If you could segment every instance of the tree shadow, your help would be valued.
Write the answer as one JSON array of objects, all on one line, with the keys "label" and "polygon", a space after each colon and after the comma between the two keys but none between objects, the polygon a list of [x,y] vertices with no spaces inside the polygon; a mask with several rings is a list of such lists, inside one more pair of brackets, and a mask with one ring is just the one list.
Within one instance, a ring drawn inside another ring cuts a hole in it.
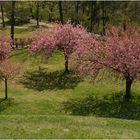
[{"label": "tree shadow", "polygon": [[0,112],[4,111],[4,110],[13,105],[14,105],[14,100],[11,98],[8,99],[0,98]]},{"label": "tree shadow", "polygon": [[17,61],[21,61],[24,62],[28,59],[30,58],[28,58],[29,54],[27,48],[26,47],[24,48],[17,48],[14,50],[13,51],[9,58],[15,58],[19,60]]},{"label": "tree shadow", "polygon": [[73,72],[65,73],[63,71],[47,72],[44,70],[37,70],[33,72],[26,72],[26,73],[20,81],[20,83],[22,83],[26,88],[33,89],[40,91],[42,91],[48,89],[52,90],[53,89],[72,89],[77,86],[77,84],[81,81],[80,77]]},{"label": "tree shadow", "polygon": [[81,115],[85,116],[88,115],[92,115],[100,117],[109,117],[127,119],[140,120],[140,96],[135,96],[129,101],[125,101],[123,97],[123,93],[121,91],[120,93],[116,93],[112,95],[108,95],[101,98],[92,95],[87,97],[83,99],[72,99],[67,101],[63,103],[63,109],[68,113],[74,115]]}]

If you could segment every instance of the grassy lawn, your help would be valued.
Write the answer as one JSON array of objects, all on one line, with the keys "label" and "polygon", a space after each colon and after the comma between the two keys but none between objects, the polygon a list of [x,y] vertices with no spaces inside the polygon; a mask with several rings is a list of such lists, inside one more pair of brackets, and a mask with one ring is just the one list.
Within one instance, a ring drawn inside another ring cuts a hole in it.
[{"label": "grassy lawn", "polygon": [[[1,81],[0,88],[0,138],[75,138],[140,138],[140,82],[135,82],[132,87],[133,99],[129,103],[123,101],[123,97],[125,89],[125,82],[117,79],[108,72],[102,72],[92,84],[88,78],[82,79],[72,71],[68,74],[64,74],[64,61],[63,54],[57,51],[53,55],[47,62],[39,57],[34,57],[29,54],[27,49],[17,49],[12,52],[11,57],[12,60],[21,64],[22,65],[21,74],[16,78],[9,81],[8,96],[9,96],[9,100],[4,100],[4,85]],[[29,24],[22,27],[19,26],[15,27],[15,36],[18,38],[28,38],[31,31],[35,29],[34,25]],[[11,28],[6,28],[5,32],[9,33]]]},{"label": "grassy lawn", "polygon": [[[22,64],[22,70],[21,74],[18,78],[9,81],[9,100],[3,100],[4,94],[4,86],[1,81],[0,92],[0,138],[140,138],[140,107],[139,98],[140,94],[139,83],[135,83],[132,90],[135,97],[131,103],[129,103],[129,109],[126,109],[124,104],[122,105],[120,111],[120,101],[122,104],[123,100],[121,97],[123,96],[125,87],[124,82],[118,81],[112,78],[108,74],[106,78],[100,82],[90,83],[88,79],[80,79],[78,76],[71,72],[71,73],[67,75],[63,75],[64,64],[63,55],[59,52],[55,52],[52,58],[50,58],[47,63],[39,58],[35,58],[29,55],[26,49],[19,49],[12,52],[11,59]],[[97,110],[89,110],[92,112],[87,112],[87,108],[94,107],[94,103],[99,101],[104,105],[97,106]],[[115,101],[112,98],[115,92],[117,96],[118,95],[122,94],[122,96],[118,96]],[[94,100],[87,100],[89,96],[94,96],[97,98]],[[64,103],[67,106],[64,110]],[[109,97],[109,100],[105,99]],[[103,102],[104,100],[109,102]],[[77,114],[74,111],[76,110]]]},{"label": "grassy lawn", "polygon": [[[15,37],[16,38],[25,38],[25,39],[29,38],[31,32],[37,28],[36,25],[36,23],[26,23],[28,24],[24,24],[20,26],[18,25],[19,26],[15,26],[15,31],[14,29]],[[0,31],[2,30],[3,31],[10,35],[10,31],[11,29],[9,28],[12,28],[8,25],[5,26],[7,27],[3,29],[1,26]],[[42,25],[41,23],[40,27],[47,27],[47,25]]]}]

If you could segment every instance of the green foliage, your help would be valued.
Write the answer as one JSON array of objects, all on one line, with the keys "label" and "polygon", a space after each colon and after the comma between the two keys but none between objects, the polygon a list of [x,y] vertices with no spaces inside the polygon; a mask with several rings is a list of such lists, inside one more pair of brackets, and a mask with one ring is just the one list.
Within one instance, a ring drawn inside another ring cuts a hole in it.
[{"label": "green foliage", "polygon": [[[113,25],[122,26],[122,28],[125,21],[127,25],[131,23],[140,25],[139,24],[140,2],[128,1],[118,1],[120,2],[114,1],[105,1],[104,4],[104,18],[103,15],[103,10],[102,6],[103,2],[101,1],[94,1],[93,8],[93,12],[91,13],[91,2],[89,1],[71,1],[63,2],[62,0],[62,11],[65,23],[66,22],[70,20],[73,23],[77,24],[77,23],[81,24],[87,28],[89,30],[91,25],[93,28],[93,32],[98,33],[102,33],[103,27],[103,18],[104,20],[106,29]],[[35,1],[31,1],[27,2],[23,1],[17,1],[16,4],[15,15],[16,25],[25,23],[32,19],[36,20],[37,8],[37,2]],[[39,5],[39,19],[40,21],[49,22],[59,22],[60,20],[59,10],[58,1],[38,1]],[[4,11],[6,16],[10,21],[11,11],[11,2],[4,2]],[[91,23],[91,16],[92,14],[93,20],[92,26]]]},{"label": "green foliage", "polygon": [[[22,2],[24,1],[20,2],[16,2],[15,13],[15,25],[19,25],[24,23],[28,23],[31,18],[31,14],[29,4],[28,2]],[[11,2],[7,2],[5,6],[6,16],[9,20],[8,24],[10,24],[11,14],[11,8],[12,8],[11,4],[12,6]]]}]

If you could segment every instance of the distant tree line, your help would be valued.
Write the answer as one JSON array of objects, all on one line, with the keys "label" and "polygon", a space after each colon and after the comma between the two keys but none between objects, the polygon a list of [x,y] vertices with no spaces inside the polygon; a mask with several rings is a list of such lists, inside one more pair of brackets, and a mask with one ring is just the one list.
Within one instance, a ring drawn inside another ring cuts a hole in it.
[{"label": "distant tree line", "polygon": [[[81,24],[86,27],[89,31],[93,31],[99,33],[103,33],[105,32],[105,28],[111,25],[121,25],[125,27],[127,22],[133,22],[137,24],[139,24],[140,18],[140,2],[138,1],[118,1],[120,2],[114,1],[62,1],[25,1],[15,1],[15,24],[21,24],[19,23],[29,22],[30,19],[34,19],[37,20],[37,26],[39,26],[39,21],[52,22],[60,22],[64,23],[68,21],[69,20],[73,23],[77,24]],[[1,14],[2,24],[4,28],[5,26],[5,18],[9,18],[7,22],[11,20],[12,6],[13,1],[9,2],[3,1],[0,2],[1,10]]]}]

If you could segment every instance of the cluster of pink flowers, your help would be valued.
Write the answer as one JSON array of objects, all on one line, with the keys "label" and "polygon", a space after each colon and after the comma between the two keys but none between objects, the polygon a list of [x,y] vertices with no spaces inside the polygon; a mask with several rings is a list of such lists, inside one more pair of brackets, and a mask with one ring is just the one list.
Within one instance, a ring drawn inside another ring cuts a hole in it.
[{"label": "cluster of pink flowers", "polygon": [[65,70],[68,70],[68,63],[69,57],[73,54],[74,54],[76,63],[77,63],[77,69],[80,73],[82,75],[89,75],[94,76],[98,73],[100,69],[105,69],[105,68],[113,70],[120,74],[122,74],[126,80],[126,91],[130,92],[131,85],[133,81],[133,80],[137,78],[140,71],[140,30],[135,28],[130,27],[125,31],[124,31],[120,28],[116,28],[114,27],[108,32],[106,36],[98,37],[98,38],[92,34],[88,33],[83,27],[79,26],[80,25],[75,26],[69,23],[63,25],[61,24],[57,24],[53,27],[48,30],[40,29],[33,33],[34,35],[32,42],[31,40],[30,48],[31,52],[36,53],[50,54],[52,53],[54,49],[59,49],[64,52],[65,62]]},{"label": "cluster of pink flowers", "polygon": [[[83,68],[84,68],[86,64],[86,70],[89,72],[95,71],[99,68],[109,68],[118,72],[119,73],[123,74],[125,78],[128,77],[132,80],[135,79],[140,69],[140,33],[137,28],[137,30],[133,28],[130,28],[125,32],[119,28],[117,28],[113,27],[111,31],[105,36],[95,41],[91,41],[91,43],[95,42],[94,43],[93,45],[87,45],[87,43],[85,48],[85,45],[81,45],[81,49],[80,46],[77,52],[80,64],[82,65],[79,65]],[[82,64],[83,62],[84,66]]]},{"label": "cluster of pink flowers", "polygon": [[53,50],[55,49],[59,49],[63,51],[65,58],[65,59],[69,59],[70,55],[73,53],[75,53],[78,59],[78,68],[81,74],[82,73],[89,73],[93,74],[95,70],[96,71],[104,67],[113,69],[119,73],[123,74],[125,78],[126,77],[128,76],[132,79],[136,78],[136,73],[138,73],[140,66],[140,42],[139,38],[140,38],[139,30],[133,29],[135,28],[130,28],[125,32],[118,28],[113,27],[111,31],[107,33],[107,35],[103,37],[97,38],[99,39],[96,38],[85,30],[84,28],[79,25],[75,26],[69,23],[68,23],[63,25],[61,24],[55,24],[55,26],[50,28],[51,29],[38,29],[37,31],[33,32],[33,35],[32,40],[30,46],[30,51],[33,53],[41,53],[49,55],[52,54]]},{"label": "cluster of pink flowers", "polygon": [[41,54],[39,53],[47,55],[47,57],[50,56],[55,48],[55,42],[54,37],[51,31],[51,29],[44,29],[40,28],[42,29],[38,29],[32,33],[30,40],[30,46],[29,48],[31,53],[36,54]]},{"label": "cluster of pink flowers", "polygon": [[10,60],[8,59],[6,59],[2,61],[0,65],[0,77],[6,79],[13,78],[18,74],[19,74],[21,68],[19,64],[15,63],[14,63]]},{"label": "cluster of pink flowers", "polygon": [[65,67],[68,67],[68,61],[71,54],[75,51],[77,47],[81,47],[78,45],[82,43],[80,42],[86,38],[86,40],[91,39],[91,35],[82,27],[79,25],[75,26],[69,23],[65,24],[55,24],[54,27],[52,27],[48,29],[38,29],[37,31],[33,32],[33,35],[32,40],[30,44],[30,51],[33,53],[40,53],[45,54],[49,56],[52,54],[53,50],[58,49],[62,51],[64,55],[65,61]]},{"label": "cluster of pink flowers", "polygon": [[7,37],[4,33],[0,33],[0,61],[8,57],[8,56],[10,52],[10,46],[11,42],[10,38]]}]

